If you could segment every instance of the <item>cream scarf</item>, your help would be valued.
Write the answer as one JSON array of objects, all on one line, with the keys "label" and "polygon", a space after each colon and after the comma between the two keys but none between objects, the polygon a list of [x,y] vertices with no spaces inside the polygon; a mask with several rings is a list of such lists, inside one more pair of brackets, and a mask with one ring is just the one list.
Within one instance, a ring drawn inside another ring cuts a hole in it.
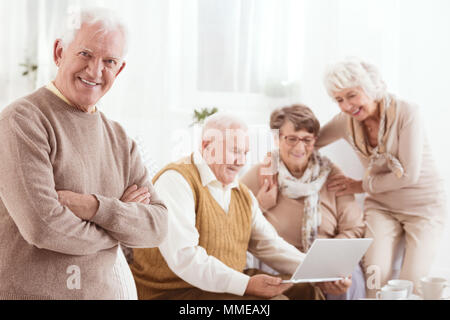
[{"label": "cream scarf", "polygon": [[320,156],[319,151],[314,151],[310,158],[306,169],[301,178],[294,178],[281,160],[277,151],[273,153],[278,165],[278,183],[279,191],[285,196],[292,199],[304,198],[304,208],[302,226],[302,248],[305,253],[308,250],[315,239],[317,235],[318,229],[321,223],[321,214],[319,208],[319,194],[332,169],[330,161],[325,157]]},{"label": "cream scarf", "polygon": [[389,169],[399,178],[403,177],[404,170],[399,160],[389,152],[391,145],[389,142],[390,132],[393,124],[396,119],[397,106],[394,97],[387,95],[380,103],[380,113],[381,117],[378,135],[378,145],[374,148],[371,147],[365,134],[363,124],[348,116],[347,129],[347,135],[348,133],[353,148],[365,157],[369,159],[369,165],[366,172],[366,175],[370,175],[374,164],[379,161],[386,162]]}]

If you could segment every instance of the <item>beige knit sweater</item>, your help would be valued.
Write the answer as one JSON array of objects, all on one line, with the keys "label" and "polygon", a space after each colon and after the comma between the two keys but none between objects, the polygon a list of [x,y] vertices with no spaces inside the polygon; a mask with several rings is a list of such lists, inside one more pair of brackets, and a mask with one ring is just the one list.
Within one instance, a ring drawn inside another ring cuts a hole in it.
[{"label": "beige knit sweater", "polygon": [[[392,127],[389,139],[392,143],[390,153],[398,159],[404,168],[404,174],[402,178],[398,178],[394,173],[389,170],[386,163],[380,163],[373,167],[372,174],[363,177],[363,188],[367,194],[365,202],[365,210],[372,209],[383,210],[418,216],[441,216],[445,214],[445,192],[443,186],[443,180],[437,170],[426,135],[418,107],[397,98],[397,115]],[[321,148],[342,138],[352,145],[352,141],[346,130],[347,120],[349,116],[343,113],[339,113],[321,129],[320,136],[315,146]],[[369,160],[361,154],[356,152],[363,166],[367,168],[369,164]]]},{"label": "beige knit sweater", "polygon": [[[1,139],[0,172],[0,299],[116,299],[123,296],[124,285],[115,265],[119,243],[132,247],[153,247],[159,245],[167,232],[167,209],[154,192],[134,142],[129,139],[120,125],[108,119],[101,113],[88,114],[71,107],[47,89],[41,88],[30,95],[15,101],[0,114],[0,135]],[[69,190],[80,193],[94,194],[99,202],[99,209],[91,221],[83,221],[58,202],[57,190]],[[151,195],[151,204],[124,203],[119,200],[126,188],[134,183],[149,187]],[[78,280],[73,281],[77,274],[74,270],[79,270]]]},{"label": "beige knit sweater", "polygon": [[[322,222],[317,233],[319,238],[358,238],[363,236],[365,227],[361,208],[352,195],[337,197],[335,193],[328,191],[325,183],[320,192],[320,205],[319,209],[322,216]],[[285,240],[303,252],[301,233],[303,212],[304,208],[304,199],[289,199],[278,192],[276,205],[271,209],[263,211],[266,218],[275,228],[280,236]],[[261,165],[255,165],[241,178],[241,182],[245,184],[256,196],[260,189],[259,180],[258,176]],[[334,164],[330,176],[341,173],[341,172]]]}]

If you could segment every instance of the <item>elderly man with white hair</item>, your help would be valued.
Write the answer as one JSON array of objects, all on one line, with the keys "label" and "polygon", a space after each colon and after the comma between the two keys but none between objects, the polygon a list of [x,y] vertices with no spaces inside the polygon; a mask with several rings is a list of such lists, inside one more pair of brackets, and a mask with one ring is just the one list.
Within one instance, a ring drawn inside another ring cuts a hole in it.
[{"label": "elderly man with white hair", "polygon": [[254,196],[245,186],[237,181],[237,175],[244,165],[249,147],[248,128],[242,121],[230,115],[218,114],[209,118],[203,128],[201,150],[193,152],[190,156],[167,166],[154,177],[155,189],[166,204],[169,211],[169,236],[158,248],[144,249],[134,249],[134,260],[131,267],[137,286],[139,299],[285,299],[316,299],[323,298],[321,291],[309,284],[292,285],[281,282],[282,278],[263,274],[257,270],[245,271],[247,250],[272,267],[284,274],[291,275],[305,255],[283,240],[264,217]]},{"label": "elderly man with white hair", "polygon": [[70,19],[71,24],[63,37],[55,41],[53,54],[58,71],[54,81],[8,106],[0,115],[0,135],[3,139],[0,160],[0,299],[136,299],[137,295],[131,272],[118,244],[134,247],[152,247],[160,244],[167,232],[167,209],[156,195],[140,157],[135,142],[130,139],[119,124],[106,118],[96,107],[97,102],[106,94],[125,65],[126,30],[124,26],[113,13],[105,9],[89,9]]}]

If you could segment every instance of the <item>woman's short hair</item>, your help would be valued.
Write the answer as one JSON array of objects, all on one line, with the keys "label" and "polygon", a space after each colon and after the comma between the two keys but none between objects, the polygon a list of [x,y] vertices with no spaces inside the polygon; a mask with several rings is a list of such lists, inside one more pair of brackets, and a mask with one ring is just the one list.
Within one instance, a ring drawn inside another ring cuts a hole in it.
[{"label": "woman's short hair", "polygon": [[346,89],[356,87],[361,87],[369,97],[376,101],[382,100],[382,99],[386,94],[387,87],[378,70],[374,65],[355,57],[351,57],[329,66],[326,71],[324,77],[324,84],[328,94],[333,98],[335,93]]},{"label": "woman's short hair", "polygon": [[320,123],[310,108],[304,105],[300,104],[296,104],[289,106],[278,109],[272,112],[270,119],[270,129],[279,129],[288,121],[292,122],[296,131],[305,130],[317,136],[319,135],[320,127]]},{"label": "woman's short hair", "polygon": [[62,30],[61,38],[63,47],[67,47],[74,39],[76,34],[80,29],[83,24],[93,24],[100,23],[101,27],[100,32],[106,33],[107,32],[119,30],[123,32],[125,40],[124,51],[124,57],[128,48],[128,29],[124,21],[111,9],[100,7],[91,7],[89,8],[79,8],[68,14]]}]

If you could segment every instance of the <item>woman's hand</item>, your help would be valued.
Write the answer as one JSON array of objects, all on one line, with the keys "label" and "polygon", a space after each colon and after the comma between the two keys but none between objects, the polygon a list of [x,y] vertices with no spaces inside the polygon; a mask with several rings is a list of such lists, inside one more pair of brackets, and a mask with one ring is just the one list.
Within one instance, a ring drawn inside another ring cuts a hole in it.
[{"label": "woman's hand", "polygon": [[258,193],[256,197],[258,201],[260,208],[264,210],[268,210],[272,208],[276,205],[278,192],[278,185],[275,183],[270,183],[269,179],[265,179],[263,184]]},{"label": "woman's hand", "polygon": [[341,174],[337,174],[330,177],[327,186],[328,190],[332,192],[336,192],[336,196],[340,196],[347,195],[351,194],[364,193],[362,186],[362,180],[355,180],[351,178],[345,176]]},{"label": "woman's hand", "polygon": [[351,287],[352,283],[351,277],[332,282],[324,282],[316,284],[322,291],[323,292],[327,294],[337,295],[341,295],[347,292],[347,290]]}]

